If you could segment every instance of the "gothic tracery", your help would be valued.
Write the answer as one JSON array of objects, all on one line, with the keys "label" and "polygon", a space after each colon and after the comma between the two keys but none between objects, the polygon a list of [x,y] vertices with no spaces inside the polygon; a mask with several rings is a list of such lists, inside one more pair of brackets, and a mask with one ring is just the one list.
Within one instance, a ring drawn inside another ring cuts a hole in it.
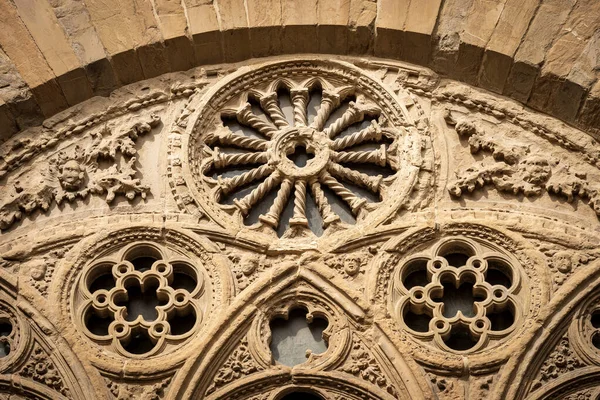
[{"label": "gothic tracery", "polygon": [[[298,393],[324,399],[422,399],[493,398],[498,399],[595,398],[600,374],[600,266],[598,259],[598,144],[585,133],[463,84],[446,80],[425,69],[389,61],[309,56],[268,60],[179,76],[166,91],[144,89],[115,96],[114,105],[93,115],[66,121],[54,136],[3,145],[1,179],[7,189],[0,194],[0,290],[0,393],[33,398],[202,399],[284,400]],[[317,335],[323,346],[319,352],[298,343],[293,362],[286,363],[273,344],[274,320],[284,324],[298,313],[307,327],[321,324]]]}]

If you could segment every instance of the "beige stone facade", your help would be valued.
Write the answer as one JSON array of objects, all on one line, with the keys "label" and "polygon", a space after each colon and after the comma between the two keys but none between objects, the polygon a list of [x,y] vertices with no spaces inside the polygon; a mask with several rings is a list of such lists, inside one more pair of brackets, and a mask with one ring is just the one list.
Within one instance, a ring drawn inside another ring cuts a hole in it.
[{"label": "beige stone facade", "polygon": [[[0,399],[205,399],[290,400],[294,398],[350,399],[599,399],[600,393],[600,161],[599,61],[600,9],[597,1],[360,1],[35,1],[7,0],[0,3],[0,265]],[[307,328],[292,338],[278,329],[292,324],[298,314]]]}]

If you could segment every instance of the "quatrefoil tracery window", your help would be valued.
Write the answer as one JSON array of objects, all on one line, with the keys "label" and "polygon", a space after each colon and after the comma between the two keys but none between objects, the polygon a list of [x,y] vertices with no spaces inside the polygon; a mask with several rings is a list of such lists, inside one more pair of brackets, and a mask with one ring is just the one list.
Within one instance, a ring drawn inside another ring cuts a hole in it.
[{"label": "quatrefoil tracery window", "polygon": [[147,243],[140,243],[131,246],[124,250],[121,256],[102,258],[89,266],[80,283],[80,314],[86,335],[99,344],[109,346],[118,352],[128,356],[150,356],[168,347],[186,341],[201,322],[203,315],[201,301],[205,293],[203,272],[191,260],[178,256],[169,256],[166,251],[153,244]]},{"label": "quatrefoil tracery window", "polygon": [[519,287],[519,275],[513,261],[505,255],[483,247],[473,241],[462,238],[451,238],[434,247],[431,251],[410,257],[401,267],[396,288],[395,310],[398,317],[413,335],[427,341],[432,340],[439,347],[445,350],[461,352],[478,350],[491,341],[497,341],[507,336],[514,330],[520,315],[520,308],[517,294]]}]

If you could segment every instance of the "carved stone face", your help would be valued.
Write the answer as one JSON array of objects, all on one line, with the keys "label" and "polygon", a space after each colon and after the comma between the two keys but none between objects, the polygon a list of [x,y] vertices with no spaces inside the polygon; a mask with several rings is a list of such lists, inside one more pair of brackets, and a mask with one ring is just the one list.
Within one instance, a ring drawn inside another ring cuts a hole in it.
[{"label": "carved stone face", "polygon": [[572,262],[571,253],[564,251],[559,251],[554,255],[552,260],[553,264],[559,272],[565,273],[570,272],[572,268]]},{"label": "carved stone face", "polygon": [[42,259],[38,259],[30,262],[28,266],[29,267],[30,275],[33,279],[38,281],[43,279],[45,275],[46,271],[46,262]]},{"label": "carved stone face", "polygon": [[348,275],[352,276],[356,275],[359,272],[361,264],[361,258],[357,256],[349,256],[345,258],[344,263],[344,270]]},{"label": "carved stone face", "polygon": [[534,184],[541,184],[547,181],[549,177],[551,172],[551,168],[547,159],[539,156],[532,156],[523,160],[522,164],[524,168],[524,175],[523,177],[525,181]]},{"label": "carved stone face", "polygon": [[258,261],[256,258],[250,257],[243,257],[241,260],[241,269],[244,275],[248,276],[250,275],[257,270],[258,266]]},{"label": "carved stone face", "polygon": [[76,190],[80,188],[83,182],[84,177],[84,173],[81,168],[78,162],[74,160],[69,160],[62,166],[60,178],[60,182],[64,189],[69,190]]}]

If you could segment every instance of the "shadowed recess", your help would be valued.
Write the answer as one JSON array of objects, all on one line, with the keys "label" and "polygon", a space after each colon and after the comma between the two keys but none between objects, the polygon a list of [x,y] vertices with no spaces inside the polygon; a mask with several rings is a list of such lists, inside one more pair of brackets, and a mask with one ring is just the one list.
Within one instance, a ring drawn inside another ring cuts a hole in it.
[{"label": "shadowed recess", "polygon": [[450,335],[444,341],[446,345],[452,349],[460,351],[468,350],[477,344],[477,340],[474,340],[469,331],[468,327],[461,324],[457,324],[459,325],[454,325],[451,329]]},{"label": "shadowed recess", "polygon": [[114,321],[114,317],[111,312],[106,317],[102,316],[91,307],[86,312],[85,320],[85,324],[88,329],[91,333],[95,335],[102,336],[108,335],[109,325]]},{"label": "shadowed recess", "polygon": [[475,316],[475,311],[474,302],[484,300],[479,296],[473,294],[473,284],[468,282],[463,282],[457,289],[453,283],[443,282],[443,294],[439,297],[432,297],[434,301],[441,302],[443,303],[443,315],[448,318],[453,318],[460,310],[465,317],[471,317]]},{"label": "shadowed recess", "polygon": [[131,340],[124,346],[125,350],[133,354],[142,354],[146,353],[150,351],[154,348],[155,344],[151,340],[145,330],[143,330],[131,336]]},{"label": "shadowed recess", "polygon": [[403,280],[403,283],[406,289],[409,290],[417,286],[426,286],[429,281],[427,274],[427,260],[415,260],[410,263],[406,268],[408,272]]},{"label": "shadowed recess", "polygon": [[593,312],[591,318],[591,323],[594,328],[600,328],[600,310],[597,310]]},{"label": "shadowed recess", "polygon": [[322,400],[324,399],[320,396],[316,395],[312,393],[299,391],[294,391],[296,392],[289,393],[284,396],[279,400]]},{"label": "shadowed recess", "polygon": [[417,332],[429,332],[429,324],[432,318],[432,317],[424,313],[422,314],[417,314],[409,310],[404,316],[404,321],[407,326],[411,329]]}]

